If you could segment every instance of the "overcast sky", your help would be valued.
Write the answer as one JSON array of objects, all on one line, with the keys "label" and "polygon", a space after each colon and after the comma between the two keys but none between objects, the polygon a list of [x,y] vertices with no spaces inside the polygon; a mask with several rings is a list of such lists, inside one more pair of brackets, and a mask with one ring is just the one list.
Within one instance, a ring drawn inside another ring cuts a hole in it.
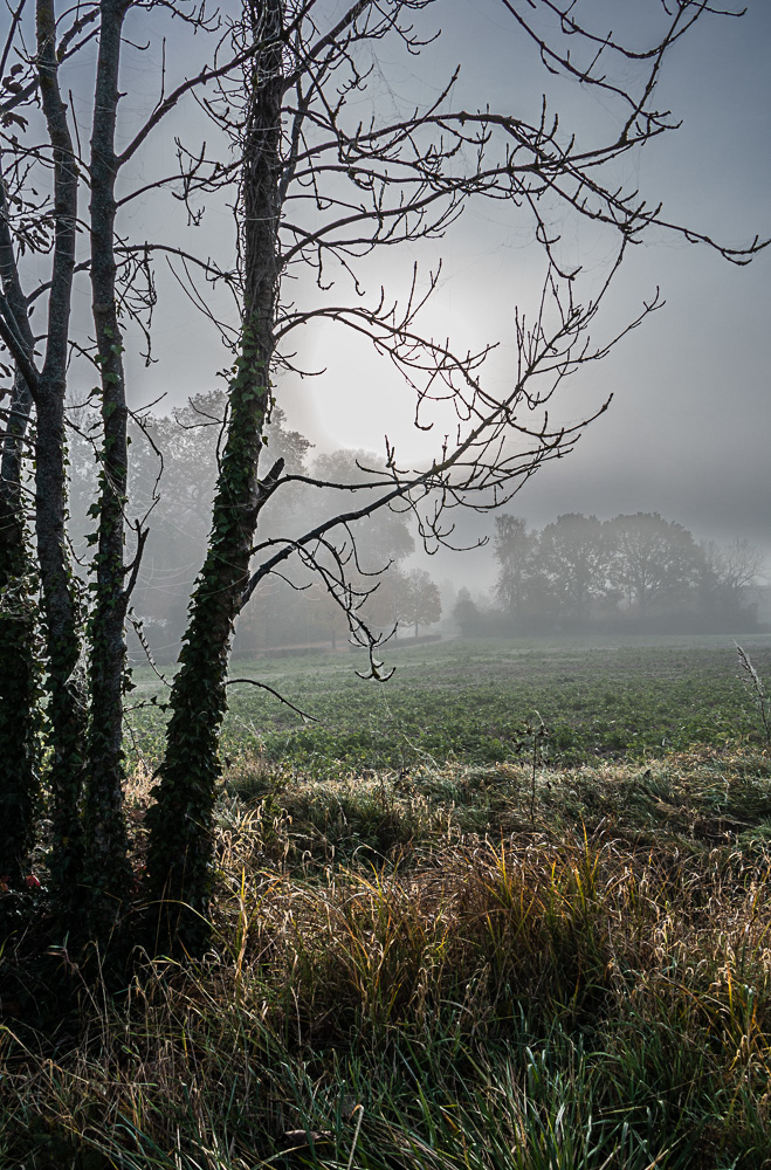
[{"label": "overcast sky", "polygon": [[[668,303],[599,365],[590,369],[563,409],[568,420],[613,392],[612,408],[589,428],[575,452],[562,462],[545,466],[509,507],[539,526],[563,512],[579,511],[605,517],[621,512],[657,511],[690,527],[699,539],[747,537],[771,553],[771,481],[769,474],[771,335],[771,248],[746,268],[734,268],[714,253],[662,234],[634,252],[617,290],[616,321],[633,314],[658,284]],[[658,99],[684,121],[679,133],[651,144],[622,178],[663,204],[668,216],[734,244],[771,234],[771,68],[771,6],[767,0],[748,0],[748,14],[741,20],[710,19],[672,53]],[[462,94],[479,106],[536,102],[545,87],[568,125],[576,87],[551,81],[511,30],[511,21],[498,0],[441,0],[431,15],[446,31],[441,45],[424,61],[382,57],[379,64],[382,101],[412,88],[417,94],[434,92],[446,70],[462,61]],[[505,208],[490,206],[464,217],[462,228],[447,244],[444,276],[429,317],[430,327],[475,341],[500,337],[504,343],[491,366],[492,375],[506,382],[514,355],[510,343],[515,300],[526,304],[537,292],[539,272],[521,221],[512,221]],[[292,421],[323,450],[345,446],[378,449],[385,431],[411,453],[407,414],[398,414],[392,376],[370,365],[363,351],[317,328],[302,352],[310,364],[327,367],[327,377],[295,383],[285,378],[278,394]],[[191,393],[212,386],[211,371],[222,364],[213,338],[190,334],[188,304],[166,319],[177,368],[174,384]],[[590,271],[604,261],[587,227],[567,220],[561,225],[566,252]],[[381,273],[398,289],[410,273],[413,255],[393,251],[382,263]],[[146,399],[169,387],[167,361],[144,376],[140,392]],[[604,3],[607,13],[653,11],[660,0],[620,4]],[[592,97],[582,117],[601,121],[608,111]],[[469,532],[489,530],[492,521],[469,520]]]},{"label": "overcast sky", "polygon": [[[691,527],[700,536],[746,536],[771,551],[771,477],[769,473],[769,440],[771,433],[771,255],[767,249],[749,268],[735,269],[711,252],[664,240],[641,249],[627,276],[641,291],[659,282],[667,301],[666,307],[630,336],[597,372],[598,384],[616,395],[610,410],[589,429],[571,459],[548,468],[525,488],[519,500],[522,513],[541,520],[571,510],[607,515],[620,511],[658,511]],[[771,231],[771,74],[771,5],[750,0],[748,15],[740,21],[713,21],[674,64],[666,91],[672,109],[683,117],[683,128],[666,143],[655,144],[641,167],[641,180],[660,192],[667,210],[731,242]]]}]

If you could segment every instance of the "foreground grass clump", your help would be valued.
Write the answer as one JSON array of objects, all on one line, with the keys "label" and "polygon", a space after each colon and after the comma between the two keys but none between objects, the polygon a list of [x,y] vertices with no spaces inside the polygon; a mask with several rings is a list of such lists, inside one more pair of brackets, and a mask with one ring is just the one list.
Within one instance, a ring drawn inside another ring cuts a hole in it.
[{"label": "foreground grass clump", "polygon": [[78,1000],[57,1026],[29,1028],[8,1021],[0,1036],[0,1165],[88,1170],[253,1170],[257,1167],[432,1168],[439,1170],[718,1168],[771,1167],[771,926],[768,762],[764,754],[701,752],[637,766],[616,764],[558,772],[520,766],[462,767],[344,777],[324,783],[244,759],[231,773],[218,810],[219,870],[212,953],[197,968],[147,960],[118,997],[82,982]]}]

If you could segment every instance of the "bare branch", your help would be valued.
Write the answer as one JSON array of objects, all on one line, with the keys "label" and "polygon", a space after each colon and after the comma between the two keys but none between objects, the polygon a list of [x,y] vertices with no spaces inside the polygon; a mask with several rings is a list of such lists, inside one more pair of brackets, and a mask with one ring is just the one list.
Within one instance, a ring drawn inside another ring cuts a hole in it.
[{"label": "bare branch", "polygon": [[259,680],[246,677],[239,678],[229,678],[226,682],[226,686],[230,686],[242,684],[246,685],[250,685],[269,693],[281,703],[289,708],[301,717],[304,722],[320,722],[317,718],[294,704],[278,691],[269,685]]}]

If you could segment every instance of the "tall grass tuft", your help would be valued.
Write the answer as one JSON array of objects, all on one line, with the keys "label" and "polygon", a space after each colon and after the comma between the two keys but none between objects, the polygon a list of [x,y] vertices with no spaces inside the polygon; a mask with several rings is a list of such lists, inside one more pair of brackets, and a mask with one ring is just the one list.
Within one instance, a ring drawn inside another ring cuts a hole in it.
[{"label": "tall grass tuft", "polygon": [[767,746],[771,746],[771,703],[763,681],[747,652],[736,643],[736,648],[741,668],[750,687],[757,707],[763,729],[764,739]]},{"label": "tall grass tuft", "polygon": [[[758,828],[771,809],[755,757],[717,759],[708,753],[640,768],[617,765],[540,775],[533,818],[530,769],[436,770],[412,780],[389,773],[362,779],[358,799],[354,778],[265,784],[247,800],[226,792],[218,810],[218,894],[212,911],[212,951],[196,966],[145,958],[118,995],[94,982],[60,1027],[42,1031],[6,1020],[0,1034],[0,1165],[35,1170],[249,1170],[306,1166],[353,1170],[703,1170],[760,1170],[771,1165],[771,858],[760,835],[747,836],[750,817]],[[371,823],[376,806],[390,819],[388,833]]]}]

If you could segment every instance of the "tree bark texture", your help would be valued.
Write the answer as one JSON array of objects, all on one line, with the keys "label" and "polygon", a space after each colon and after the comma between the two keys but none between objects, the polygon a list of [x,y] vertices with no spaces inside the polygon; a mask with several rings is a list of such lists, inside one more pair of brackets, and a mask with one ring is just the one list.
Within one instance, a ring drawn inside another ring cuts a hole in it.
[{"label": "tree bark texture", "polygon": [[257,477],[263,428],[271,401],[270,378],[279,266],[277,235],[280,209],[282,68],[281,53],[282,0],[266,0],[255,36],[262,44],[253,61],[248,118],[244,133],[242,184],[245,281],[241,349],[231,384],[229,425],[213,507],[209,550],[191,600],[188,626],[170,699],[171,713],[155,806],[149,810],[151,837],[148,865],[150,893],[162,908],[157,946],[197,951],[207,938],[206,916],[211,885],[212,817],[216,784],[220,773],[219,736],[226,705],[226,674],[233,625],[247,579],[259,510],[269,494],[275,469],[262,481]]},{"label": "tree bark texture", "polygon": [[[39,788],[37,748],[39,682],[35,651],[36,623],[32,564],[28,546],[23,501],[24,448],[32,403],[30,389],[17,367],[7,421],[0,445],[0,759],[2,763],[2,782],[0,786],[0,874],[9,884],[20,886],[28,867],[27,859],[34,840],[34,821]],[[28,317],[28,304],[21,290],[8,223],[5,188],[0,175],[0,284],[15,322],[17,335],[32,363],[34,343]]]},{"label": "tree bark texture", "polygon": [[81,637],[78,598],[67,556],[65,538],[66,496],[66,445],[64,411],[77,215],[78,170],[64,104],[60,95],[55,39],[56,24],[52,0],[37,0],[38,75],[43,109],[53,150],[54,184],[54,250],[49,300],[45,358],[37,386],[36,491],[36,530],[48,664],[49,716],[53,751],[50,772],[52,803],[51,883],[53,895],[67,924],[78,921],[83,859],[80,810],[85,761],[86,710],[80,669]]},{"label": "tree bark texture", "polygon": [[90,210],[92,307],[101,377],[102,440],[98,510],[98,545],[95,559],[94,598],[89,630],[90,654],[90,719],[84,821],[87,881],[92,933],[99,939],[109,934],[118,911],[130,888],[130,871],[123,807],[124,760],[123,747],[123,694],[126,671],[125,617],[127,605],[124,558],[127,469],[127,420],[122,338],[117,312],[114,231],[116,211],[115,185],[118,167],[114,149],[122,27],[127,5],[121,0],[102,0],[90,164],[91,192]]}]

